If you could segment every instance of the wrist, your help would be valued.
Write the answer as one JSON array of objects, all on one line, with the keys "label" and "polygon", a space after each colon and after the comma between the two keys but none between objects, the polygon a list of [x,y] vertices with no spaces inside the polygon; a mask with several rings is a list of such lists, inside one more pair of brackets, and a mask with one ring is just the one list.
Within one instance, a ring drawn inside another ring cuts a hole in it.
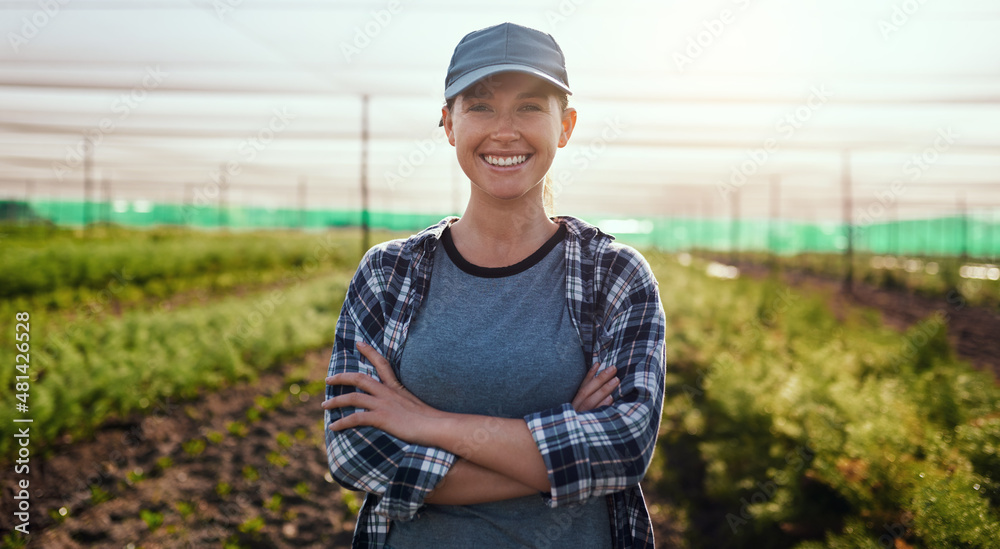
[{"label": "wrist", "polygon": [[455,428],[456,418],[457,414],[440,411],[432,408],[431,411],[422,417],[418,424],[418,428],[416,433],[414,433],[414,442],[421,445],[441,448],[446,450],[447,434]]}]

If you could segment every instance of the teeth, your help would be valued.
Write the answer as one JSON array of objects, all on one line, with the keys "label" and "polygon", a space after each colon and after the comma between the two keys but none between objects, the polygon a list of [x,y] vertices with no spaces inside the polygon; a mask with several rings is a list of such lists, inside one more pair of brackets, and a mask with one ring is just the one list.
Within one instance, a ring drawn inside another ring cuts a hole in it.
[{"label": "teeth", "polygon": [[492,165],[501,166],[510,166],[522,163],[527,160],[527,155],[521,155],[510,157],[505,157],[486,155],[484,157],[486,161]]}]

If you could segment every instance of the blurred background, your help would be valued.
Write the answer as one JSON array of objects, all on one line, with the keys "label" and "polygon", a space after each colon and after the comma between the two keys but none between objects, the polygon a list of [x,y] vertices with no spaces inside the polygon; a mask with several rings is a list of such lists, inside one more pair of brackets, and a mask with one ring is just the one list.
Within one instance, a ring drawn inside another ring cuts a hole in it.
[{"label": "blurred background", "polygon": [[[465,208],[470,187],[438,125],[446,70],[455,44],[470,31],[511,20],[552,34],[564,50],[579,125],[551,169],[556,214],[579,216],[641,250],[657,278],[666,314],[666,391],[656,452],[642,483],[659,546],[685,548],[996,548],[1000,527],[1000,107],[1000,4],[985,0],[716,0],[711,2],[558,0],[494,2],[368,0],[0,0],[0,337],[0,386],[1,453],[0,518],[1,547],[348,547],[364,494],[339,486],[329,471],[320,408],[338,314],[363,250],[376,242],[410,234]],[[23,482],[30,481],[30,517],[14,513]],[[561,529],[536,536],[538,547],[557,547]],[[18,447],[13,426],[30,425],[30,446]]]},{"label": "blurred background", "polygon": [[564,50],[580,120],[575,135],[553,165],[558,212],[605,222],[609,231],[671,248],[686,247],[833,251],[846,248],[846,223],[856,226],[857,246],[893,253],[995,254],[999,246],[1000,88],[1000,11],[989,1],[811,2],[734,0],[719,2],[591,2],[583,0],[489,4],[444,2],[185,1],[5,1],[0,6],[6,46],[0,50],[0,188],[8,218],[46,218],[65,225],[106,222],[130,225],[176,224],[206,227],[319,227],[359,223],[364,209],[375,226],[414,230],[445,214],[461,214],[469,186],[438,126],[444,75],[453,47],[466,32],[508,20],[552,33]]}]

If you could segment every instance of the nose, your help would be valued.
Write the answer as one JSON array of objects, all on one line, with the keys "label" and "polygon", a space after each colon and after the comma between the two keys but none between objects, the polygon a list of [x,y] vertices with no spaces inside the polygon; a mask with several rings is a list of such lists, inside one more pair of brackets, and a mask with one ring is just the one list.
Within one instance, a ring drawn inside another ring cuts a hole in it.
[{"label": "nose", "polygon": [[519,132],[513,116],[509,113],[500,114],[496,119],[496,124],[492,133],[491,138],[497,141],[506,142],[517,140],[519,137]]}]

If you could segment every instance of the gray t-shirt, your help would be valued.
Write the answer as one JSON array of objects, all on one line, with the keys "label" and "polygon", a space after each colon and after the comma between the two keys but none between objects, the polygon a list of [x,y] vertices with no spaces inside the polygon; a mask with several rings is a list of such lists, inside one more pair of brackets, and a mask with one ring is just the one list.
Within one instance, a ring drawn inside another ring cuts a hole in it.
[{"label": "gray t-shirt", "polygon": [[[571,402],[589,367],[578,334],[571,321],[566,300],[564,247],[565,226],[534,254],[514,266],[483,269],[462,259],[446,230],[435,256],[429,291],[411,323],[400,362],[400,380],[417,398],[442,411],[516,418]],[[606,548],[611,546],[610,516],[604,495],[578,505],[549,509],[540,494],[502,501],[466,506],[425,505],[412,522],[392,521],[386,546],[393,549],[490,547],[495,548]]]}]

